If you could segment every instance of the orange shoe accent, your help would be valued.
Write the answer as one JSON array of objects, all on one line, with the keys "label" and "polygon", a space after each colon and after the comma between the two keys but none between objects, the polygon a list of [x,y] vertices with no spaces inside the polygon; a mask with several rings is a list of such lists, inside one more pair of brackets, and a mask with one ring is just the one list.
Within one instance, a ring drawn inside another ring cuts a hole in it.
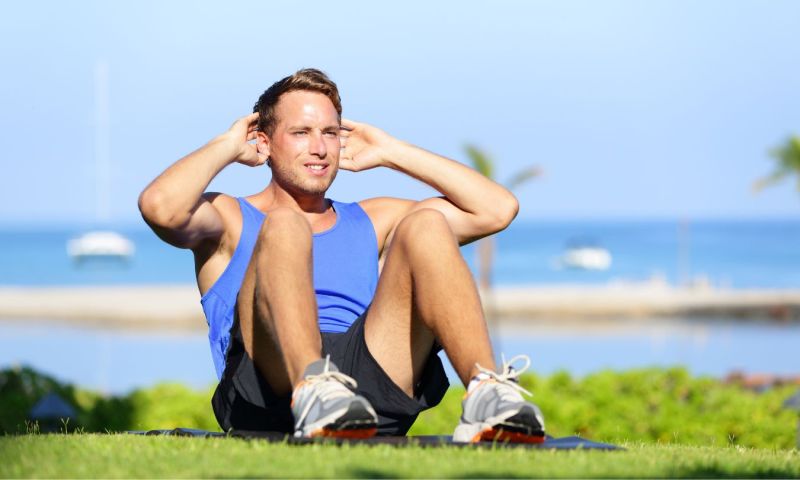
[{"label": "orange shoe accent", "polygon": [[306,380],[301,380],[298,384],[292,391],[292,396],[290,404],[290,408],[293,408],[294,404],[294,398],[295,400],[294,393],[305,384],[307,383]]},{"label": "orange shoe accent", "polygon": [[352,439],[366,439],[375,436],[377,432],[377,427],[366,429],[355,429],[331,430],[324,428],[312,432],[311,437],[313,438],[318,437]]},{"label": "orange shoe accent", "polygon": [[543,443],[545,439],[545,436],[532,435],[500,429],[490,428],[477,434],[472,438],[471,442],[474,443],[482,441],[491,442],[527,443],[534,444]]},{"label": "orange shoe accent", "polygon": [[[484,383],[495,382],[495,380],[490,378],[482,380],[474,387],[473,392],[479,389]],[[472,392],[466,391],[462,397],[462,401],[464,400],[471,395]]]}]

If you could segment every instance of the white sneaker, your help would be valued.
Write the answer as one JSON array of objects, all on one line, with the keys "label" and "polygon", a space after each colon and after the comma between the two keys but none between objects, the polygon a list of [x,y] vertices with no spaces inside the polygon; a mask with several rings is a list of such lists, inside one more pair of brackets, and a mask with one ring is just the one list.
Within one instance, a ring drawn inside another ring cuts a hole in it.
[{"label": "white sneaker", "polygon": [[295,421],[295,437],[313,437],[366,438],[374,436],[377,431],[377,415],[368,400],[354,393],[357,384],[355,380],[339,371],[330,361],[329,356],[309,364],[304,373],[304,379],[293,392],[291,406]]},{"label": "white sneaker", "polygon": [[[509,363],[503,362],[503,373],[499,374],[476,365],[480,372],[470,383],[462,403],[463,413],[459,424],[454,431],[453,442],[472,443],[482,441],[506,441],[518,443],[542,443],[545,437],[544,421],[540,409],[534,404],[523,399],[522,393],[532,395],[518,384],[517,377],[529,367],[530,361],[528,357],[523,355],[512,358]],[[522,359],[527,363],[518,371],[514,370],[511,366],[517,359]]]}]

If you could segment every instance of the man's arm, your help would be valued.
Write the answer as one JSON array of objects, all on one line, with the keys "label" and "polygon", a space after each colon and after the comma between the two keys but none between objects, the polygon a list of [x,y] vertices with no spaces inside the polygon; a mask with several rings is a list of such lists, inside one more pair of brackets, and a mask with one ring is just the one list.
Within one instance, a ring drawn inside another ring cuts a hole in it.
[{"label": "man's arm", "polygon": [[[518,202],[510,191],[467,166],[394,138],[377,128],[364,124],[343,120],[343,148],[339,166],[346,170],[359,171],[380,166],[391,168],[413,177],[429,185],[441,193],[444,197],[436,197],[416,202],[385,198],[380,198],[363,202],[366,209],[375,211],[380,224],[384,218],[390,218],[393,224],[388,226],[389,231],[407,214],[418,209],[431,208],[443,212],[461,245],[505,229],[518,213]],[[385,225],[375,225],[384,231]]]},{"label": "man's arm", "polygon": [[204,146],[179,160],[160,175],[144,189],[139,198],[139,208],[144,219],[160,238],[173,245],[182,248],[194,248],[203,240],[218,239],[224,230],[222,220],[217,210],[211,202],[211,197],[203,195],[211,180],[227,165],[236,162],[252,166],[260,165],[266,162],[266,155],[258,153],[255,146],[247,142],[255,139],[258,114],[254,113],[236,121],[230,129]]}]

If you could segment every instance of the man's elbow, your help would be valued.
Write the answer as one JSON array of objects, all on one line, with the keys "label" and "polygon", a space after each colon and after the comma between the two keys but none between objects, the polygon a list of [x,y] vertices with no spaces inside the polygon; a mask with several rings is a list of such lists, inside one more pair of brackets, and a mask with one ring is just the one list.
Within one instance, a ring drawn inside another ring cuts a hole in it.
[{"label": "man's elbow", "polygon": [[149,225],[164,228],[175,228],[182,222],[176,216],[168,207],[168,202],[163,193],[152,186],[148,186],[140,195],[138,199],[138,207],[144,219]]},{"label": "man's elbow", "polygon": [[508,227],[518,214],[519,210],[519,203],[516,197],[509,192],[504,198],[500,199],[492,205],[492,218],[491,233],[495,233],[503,230]]},{"label": "man's elbow", "polygon": [[502,228],[504,229],[509,226],[519,213],[519,203],[518,199],[514,195],[509,192],[509,194],[504,205],[503,212],[503,224]]}]

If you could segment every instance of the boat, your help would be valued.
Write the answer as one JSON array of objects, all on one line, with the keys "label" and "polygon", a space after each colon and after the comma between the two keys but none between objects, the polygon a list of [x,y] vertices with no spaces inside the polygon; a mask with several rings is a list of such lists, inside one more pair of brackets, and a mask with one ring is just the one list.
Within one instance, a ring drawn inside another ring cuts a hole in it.
[{"label": "boat", "polygon": [[67,245],[67,253],[74,260],[79,261],[91,258],[116,258],[126,260],[132,256],[135,250],[133,242],[121,234],[111,231],[91,231],[69,241]]},{"label": "boat", "polygon": [[607,270],[612,265],[612,256],[608,250],[598,245],[586,243],[568,245],[564,253],[560,256],[559,261],[560,265],[567,268],[600,271]]},{"label": "boat", "polygon": [[[108,77],[108,66],[106,62],[100,61],[95,65],[95,153],[96,219],[99,224],[107,223],[111,215],[110,211],[111,197],[111,164],[109,134],[110,123]],[[67,254],[78,263],[92,258],[101,259],[105,258],[127,260],[133,255],[135,249],[133,242],[120,233],[104,230],[93,230],[85,233],[79,237],[71,239],[67,242]]]}]

